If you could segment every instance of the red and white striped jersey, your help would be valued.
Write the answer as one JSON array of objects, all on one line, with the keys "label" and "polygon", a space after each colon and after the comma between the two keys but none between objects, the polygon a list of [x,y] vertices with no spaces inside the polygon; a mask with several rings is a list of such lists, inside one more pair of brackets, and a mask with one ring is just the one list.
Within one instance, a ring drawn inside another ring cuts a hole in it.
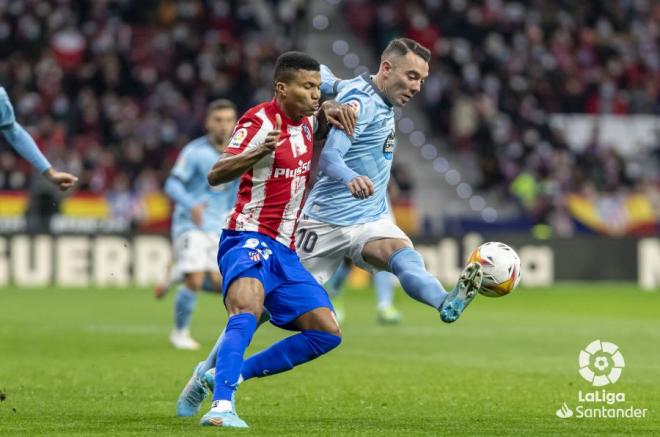
[{"label": "red and white striped jersey", "polygon": [[294,235],[310,171],[313,152],[313,117],[304,117],[300,122],[294,122],[285,115],[274,99],[273,100],[254,107],[246,112],[237,123],[231,139],[224,152],[237,155],[254,148],[263,142],[267,134],[274,129],[276,122],[275,114],[279,114],[282,122],[279,142],[274,152],[262,158],[247,172],[241,176],[238,195],[234,208],[228,219],[226,229],[241,231],[255,231],[275,239],[286,246],[295,249]]}]

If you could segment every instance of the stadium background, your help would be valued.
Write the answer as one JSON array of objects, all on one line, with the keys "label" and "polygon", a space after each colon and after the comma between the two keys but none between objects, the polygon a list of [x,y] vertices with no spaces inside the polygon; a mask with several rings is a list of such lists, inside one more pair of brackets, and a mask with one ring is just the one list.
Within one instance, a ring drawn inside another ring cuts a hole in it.
[{"label": "stadium background", "polygon": [[[305,49],[343,78],[378,68],[378,53],[394,35],[414,38],[433,51],[431,73],[419,97],[397,116],[397,152],[393,203],[398,221],[422,249],[430,267],[443,281],[452,282],[467,251],[483,240],[505,241],[517,248],[523,261],[523,289],[507,300],[477,303],[464,328],[414,342],[429,358],[412,365],[417,373],[432,378],[420,362],[451,369],[479,354],[495,361],[519,353],[511,374],[494,384],[486,399],[516,387],[533,392],[535,378],[525,373],[525,357],[543,353],[540,343],[572,361],[542,361],[536,365],[561,367],[561,383],[578,382],[572,356],[597,336],[611,334],[637,360],[637,372],[625,388],[651,407],[660,403],[641,387],[660,382],[651,345],[658,342],[660,268],[660,5],[651,1],[367,1],[352,0],[282,1],[88,1],[0,0],[0,82],[9,92],[18,118],[56,167],[81,176],[75,193],[62,197],[8,147],[0,147],[0,301],[6,314],[2,321],[3,370],[0,388],[8,399],[0,407],[10,433],[31,430],[8,402],[18,402],[18,410],[39,398],[38,390],[19,390],[31,381],[20,369],[38,369],[26,345],[62,345],[73,353],[53,366],[69,376],[81,361],[92,366],[126,344],[148,364],[155,356],[181,363],[178,368],[159,366],[154,374],[183,381],[191,358],[164,351],[169,307],[148,304],[149,286],[162,276],[171,257],[167,234],[171,207],[161,188],[181,146],[201,133],[205,104],[215,98],[230,98],[242,110],[271,97],[270,78],[274,58],[287,49]],[[426,313],[400,295],[405,317],[403,333],[387,332],[393,344],[382,344],[382,332],[374,330],[368,292],[350,294],[347,336],[354,335],[360,348],[380,347],[394,352],[411,344],[409,335],[437,328]],[[586,428],[545,429],[550,434],[579,430],[654,433],[658,421],[639,424],[590,423]],[[207,329],[206,344],[210,344],[222,319],[220,302],[207,298],[196,330]],[[549,421],[559,403],[551,378],[542,384],[548,400],[527,416],[539,419],[547,408]],[[88,362],[80,357],[93,336],[114,335]],[[490,409],[484,409],[472,433],[500,429]],[[447,362],[430,344],[452,343],[456,361]],[[366,398],[347,389],[360,403],[349,414],[357,423]],[[385,408],[374,416],[407,431]],[[513,416],[525,399],[515,397],[504,409]],[[321,412],[304,413],[304,403],[295,409],[313,425]],[[357,274],[351,280],[355,289],[368,287],[368,278]],[[175,422],[160,422],[160,431],[183,432]],[[358,428],[341,428],[324,421],[325,431],[357,432]],[[276,420],[261,423],[262,428],[288,431]],[[531,430],[509,416],[508,430]],[[479,345],[475,332],[498,331],[484,335],[491,346]],[[386,378],[387,372],[373,364],[368,374]],[[152,428],[116,428],[117,432],[143,433]],[[325,403],[346,394],[329,388]],[[389,358],[405,368],[405,351]],[[110,372],[100,380],[112,387],[117,381]],[[168,413],[166,393],[155,408]],[[80,330],[92,308],[92,328]],[[53,419],[54,432],[71,432]],[[81,346],[70,346],[70,337],[82,336]],[[78,381],[77,389],[94,380],[91,375]],[[51,394],[67,390],[67,385],[50,387]],[[439,395],[429,403],[459,399]],[[391,383],[395,390],[405,390],[405,384]],[[136,319],[128,307],[145,314]],[[165,391],[176,396],[176,383]],[[44,327],[54,325],[51,339]],[[105,307],[108,320],[96,312]],[[527,331],[516,348],[516,337]],[[295,373],[283,379],[296,382]]]}]

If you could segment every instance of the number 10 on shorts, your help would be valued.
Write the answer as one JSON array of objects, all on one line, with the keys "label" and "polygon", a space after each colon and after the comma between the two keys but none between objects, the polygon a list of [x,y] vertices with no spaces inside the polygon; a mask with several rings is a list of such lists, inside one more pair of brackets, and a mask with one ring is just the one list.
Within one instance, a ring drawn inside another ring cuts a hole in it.
[{"label": "number 10 on shorts", "polygon": [[298,232],[301,235],[296,245],[301,248],[304,252],[309,253],[313,251],[317,241],[318,237],[317,233],[313,231],[309,231],[306,229],[299,229]]}]

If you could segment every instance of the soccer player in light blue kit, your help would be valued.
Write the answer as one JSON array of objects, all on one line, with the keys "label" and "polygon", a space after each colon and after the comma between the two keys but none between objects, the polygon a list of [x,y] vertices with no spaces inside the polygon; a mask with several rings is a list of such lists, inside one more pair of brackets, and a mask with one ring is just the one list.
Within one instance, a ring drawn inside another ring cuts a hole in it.
[{"label": "soccer player in light blue kit", "polygon": [[47,178],[63,192],[74,186],[78,178],[66,172],[60,172],[53,168],[45,156],[42,154],[34,140],[20,124],[15,119],[14,111],[9,98],[4,88],[0,86],[0,131],[9,144],[40,173]]},{"label": "soccer player in light blue kit", "polygon": [[373,78],[366,74],[348,81],[337,82],[326,68],[322,70],[325,91],[331,87],[338,92],[337,101],[352,107],[356,115],[356,125],[352,137],[337,129],[331,130],[319,160],[319,175],[307,199],[297,231],[297,250],[302,263],[321,284],[327,282],[344,258],[349,258],[358,266],[368,271],[389,271],[397,276],[404,290],[413,298],[438,310],[443,321],[447,323],[455,322],[474,298],[481,286],[482,276],[481,265],[472,262],[466,266],[453,290],[446,292],[438,280],[426,270],[422,257],[414,248],[412,242],[390,219],[387,198],[387,188],[393,156],[396,148],[394,106],[404,106],[419,92],[428,72],[429,51],[411,39],[399,38],[390,42],[382,54],[379,71]]},{"label": "soccer player in light blue kit", "polygon": [[170,342],[175,348],[194,350],[199,349],[199,344],[191,337],[189,329],[191,317],[197,301],[198,291],[203,288],[221,289],[222,278],[218,270],[216,258],[220,232],[235,203],[238,187],[238,180],[212,188],[207,182],[207,174],[228,144],[237,120],[237,112],[234,104],[227,100],[221,99],[209,103],[205,124],[208,134],[192,141],[183,148],[165,184],[165,192],[176,204],[172,219],[172,237],[176,261],[172,277],[183,276],[184,280],[175,298],[174,328],[170,336]]}]

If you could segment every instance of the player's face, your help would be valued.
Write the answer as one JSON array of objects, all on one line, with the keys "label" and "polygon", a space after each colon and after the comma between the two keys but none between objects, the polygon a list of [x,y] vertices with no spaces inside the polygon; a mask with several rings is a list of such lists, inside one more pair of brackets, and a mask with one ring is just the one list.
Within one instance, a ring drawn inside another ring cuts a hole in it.
[{"label": "player's face", "polygon": [[227,144],[231,136],[237,120],[237,113],[232,109],[226,108],[224,109],[217,109],[210,112],[207,116],[205,125],[209,135],[216,144],[222,146]]},{"label": "player's face", "polygon": [[291,115],[306,116],[311,116],[319,109],[320,101],[321,91],[320,93],[321,77],[319,71],[297,70],[290,81],[284,87],[285,90],[284,103]]},{"label": "player's face", "polygon": [[409,102],[421,89],[421,87],[428,75],[429,71],[428,63],[411,51],[404,56],[393,58],[389,64],[385,69],[385,93],[394,105],[399,106],[403,106]]}]

